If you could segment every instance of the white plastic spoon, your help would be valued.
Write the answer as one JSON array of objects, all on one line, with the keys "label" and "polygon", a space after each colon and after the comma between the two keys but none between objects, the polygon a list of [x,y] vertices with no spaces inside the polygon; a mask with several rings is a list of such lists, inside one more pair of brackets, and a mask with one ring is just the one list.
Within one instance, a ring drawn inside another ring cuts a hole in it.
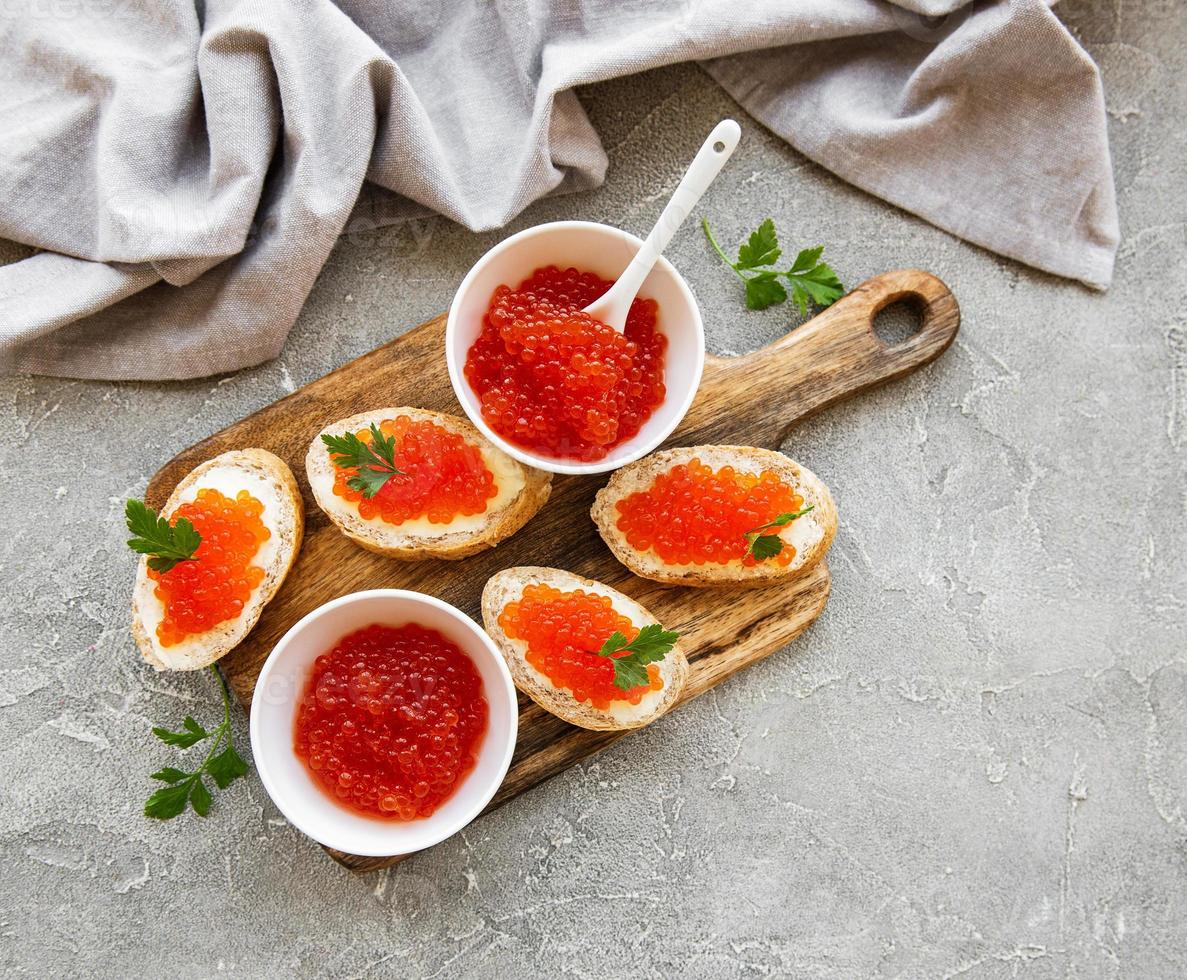
[{"label": "white plastic spoon", "polygon": [[585,308],[585,312],[620,332],[624,331],[629,308],[645,279],[676,231],[685,220],[737,147],[741,133],[739,124],[731,119],[725,119],[714,128],[696,155],[655,225],[639,250],[612,287],[604,294]]}]

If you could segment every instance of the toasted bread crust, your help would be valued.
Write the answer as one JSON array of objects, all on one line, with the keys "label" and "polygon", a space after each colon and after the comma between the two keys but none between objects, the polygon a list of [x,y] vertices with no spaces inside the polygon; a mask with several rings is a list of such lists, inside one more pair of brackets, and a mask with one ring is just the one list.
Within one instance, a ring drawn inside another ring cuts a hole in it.
[{"label": "toasted bread crust", "polygon": [[137,567],[136,584],[133,591],[131,631],[144,658],[158,670],[197,670],[214,663],[241,642],[255,625],[263,609],[282,585],[299,552],[304,530],[304,511],[299,489],[291,470],[279,457],[263,449],[251,448],[224,453],[198,466],[178,483],[159,513],[165,517],[171,516],[186,492],[214,470],[238,470],[262,478],[275,490],[283,508],[274,531],[279,537],[277,552],[271,567],[265,568],[265,578],[238,618],[218,625],[193,643],[187,642],[187,653],[170,658],[169,664],[162,659],[145,623],[141,602],[147,587],[147,557],[142,556]]},{"label": "toasted bread crust", "polygon": [[664,684],[654,702],[632,717],[596,708],[587,702],[577,702],[569,691],[555,686],[525,660],[521,642],[510,639],[497,621],[503,608],[521,595],[525,586],[532,584],[548,584],[561,589],[582,589],[609,595],[617,611],[639,626],[658,622],[647,610],[635,601],[603,584],[559,569],[531,566],[520,566],[499,572],[488,581],[482,594],[482,611],[484,626],[506,660],[516,687],[543,708],[570,724],[592,730],[629,730],[645,726],[665,713],[678,702],[688,679],[689,667],[684,651],[677,643],[659,665]]},{"label": "toasted bread crust", "polygon": [[[551,490],[551,474],[522,465],[491,444],[468,420],[447,414],[406,407],[396,407],[372,410],[339,420],[325,427],[312,441],[306,455],[306,471],[314,497],[319,506],[346,537],[365,549],[398,560],[412,561],[433,558],[457,560],[495,546],[519,530],[548,500]],[[416,420],[429,421],[458,434],[522,473],[523,485],[515,498],[488,515],[485,523],[476,530],[450,531],[447,525],[431,533],[408,532],[395,525],[382,525],[359,516],[334,511],[331,491],[334,467],[320,436],[357,430],[399,415],[407,415]]]},{"label": "toasted bread crust", "polygon": [[[615,472],[605,487],[598,492],[590,513],[603,539],[620,562],[640,577],[667,584],[695,587],[765,587],[797,578],[816,565],[826,554],[836,533],[838,515],[829,489],[816,475],[779,452],[751,447],[719,445],[690,447],[656,452]],[[785,567],[762,561],[748,568],[737,561],[726,565],[711,564],[673,569],[651,552],[640,552],[631,546],[616,525],[618,500],[649,487],[657,475],[694,457],[717,469],[726,464],[749,471],[773,470],[797,490],[814,510],[802,520],[811,519],[815,527],[809,546],[798,552],[794,561]]]}]

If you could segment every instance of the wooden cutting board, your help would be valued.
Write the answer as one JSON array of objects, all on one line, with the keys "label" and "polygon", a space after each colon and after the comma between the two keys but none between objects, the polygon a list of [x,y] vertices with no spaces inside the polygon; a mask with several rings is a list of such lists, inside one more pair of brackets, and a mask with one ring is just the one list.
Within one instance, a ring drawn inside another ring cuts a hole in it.
[{"label": "wooden cutting board", "polygon": [[[257,674],[276,641],[301,617],[323,603],[350,592],[377,587],[408,588],[440,597],[480,621],[479,600],[484,582],[500,569],[523,564],[561,567],[614,586],[642,603],[666,626],[679,632],[692,667],[684,702],[781,647],[808,627],[826,604],[831,579],[825,562],[794,585],[739,591],[664,587],[633,576],[611,556],[588,517],[593,496],[609,476],[555,477],[550,502],[519,533],[495,548],[459,562],[427,561],[401,564],[360,549],[339,534],[314,503],[302,465],[310,441],[327,423],[368,409],[408,405],[462,415],[448,378],[443,352],[445,316],[439,316],[187,449],[166,464],[151,480],[146,495],[149,506],[160,507],[176,483],[197,464],[233,448],[262,447],[286,460],[300,483],[306,509],[306,535],[299,559],[250,636],[220,664],[244,707],[249,706]],[[951,344],[960,325],[959,306],[940,279],[918,270],[900,270],[873,277],[819,315],[771,345],[740,358],[707,357],[701,387],[689,414],[666,445],[737,444],[778,448],[792,424],[830,404],[930,362]],[[519,736],[511,767],[488,812],[624,735],[569,727],[521,695]],[[921,329],[891,348],[872,331],[873,317],[886,305],[902,299],[920,311]],[[330,850],[335,859],[358,872],[386,867],[402,858],[361,857]]]}]

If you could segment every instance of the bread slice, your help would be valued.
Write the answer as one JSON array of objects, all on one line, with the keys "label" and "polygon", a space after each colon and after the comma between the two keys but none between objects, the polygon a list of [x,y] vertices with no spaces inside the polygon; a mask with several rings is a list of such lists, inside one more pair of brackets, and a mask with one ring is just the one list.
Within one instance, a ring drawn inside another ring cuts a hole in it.
[{"label": "bread slice", "polygon": [[[826,555],[838,527],[836,508],[829,489],[816,475],[779,452],[751,447],[719,445],[690,447],[657,452],[616,471],[605,487],[597,493],[590,513],[601,535],[617,559],[638,576],[664,583],[696,587],[761,587],[796,578],[815,566]],[[804,506],[812,505],[815,509],[777,531],[784,541],[796,547],[796,557],[785,567],[766,560],[747,567],[739,559],[723,564],[666,565],[651,549],[643,553],[631,546],[617,526],[616,502],[633,493],[647,490],[659,474],[695,458],[716,470],[728,465],[742,472],[758,473],[770,469],[804,498]]]},{"label": "bread slice", "polygon": [[253,448],[226,452],[198,466],[178,484],[159,513],[168,519],[180,504],[194,500],[201,488],[213,488],[232,498],[244,488],[265,505],[261,518],[272,534],[262,543],[253,562],[264,568],[265,576],[253,591],[240,616],[170,647],[162,647],[155,632],[164,615],[164,606],[154,593],[156,583],[148,577],[147,557],[142,556],[138,565],[132,600],[132,632],[145,659],[158,670],[198,670],[218,660],[241,642],[255,625],[263,609],[280,588],[299,551],[304,528],[303,503],[293,474],[282,460],[268,451]]},{"label": "bread slice", "polygon": [[591,730],[624,730],[642,727],[664,714],[678,701],[688,678],[689,664],[678,642],[658,664],[663,685],[660,689],[646,693],[636,705],[612,702],[607,710],[595,708],[589,701],[577,702],[568,689],[559,688],[525,659],[527,643],[510,638],[498,622],[499,615],[507,604],[520,598],[526,585],[546,584],[563,591],[581,590],[609,597],[616,611],[630,620],[638,628],[658,622],[645,608],[630,598],[603,584],[559,569],[523,565],[501,571],[488,580],[482,595],[482,612],[485,629],[505,658],[516,687],[542,707],[570,724]]},{"label": "bread slice", "polygon": [[[342,533],[364,548],[395,559],[416,560],[429,558],[460,559],[494,546],[520,529],[546,502],[551,492],[551,474],[526,467],[487,441],[471,423],[459,417],[415,408],[398,407],[377,409],[353,415],[327,426],[312,440],[306,456],[306,470],[315,501]],[[448,524],[434,524],[422,517],[394,525],[377,518],[363,519],[354,504],[334,494],[335,468],[321,436],[354,432],[404,414],[416,421],[429,421],[463,437],[466,442],[479,445],[488,469],[494,474],[499,494],[489,502],[484,514],[458,516]]]}]

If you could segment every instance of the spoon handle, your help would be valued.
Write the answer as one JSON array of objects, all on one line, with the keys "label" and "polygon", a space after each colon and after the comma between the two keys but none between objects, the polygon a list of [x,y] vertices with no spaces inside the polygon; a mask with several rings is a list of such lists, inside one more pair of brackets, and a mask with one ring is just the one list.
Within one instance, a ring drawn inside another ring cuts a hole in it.
[{"label": "spoon handle", "polygon": [[612,288],[615,293],[633,298],[636,294],[661,253],[729,159],[739,143],[741,132],[739,124],[731,119],[725,119],[714,128],[697,153],[655,225],[639,250]]}]

